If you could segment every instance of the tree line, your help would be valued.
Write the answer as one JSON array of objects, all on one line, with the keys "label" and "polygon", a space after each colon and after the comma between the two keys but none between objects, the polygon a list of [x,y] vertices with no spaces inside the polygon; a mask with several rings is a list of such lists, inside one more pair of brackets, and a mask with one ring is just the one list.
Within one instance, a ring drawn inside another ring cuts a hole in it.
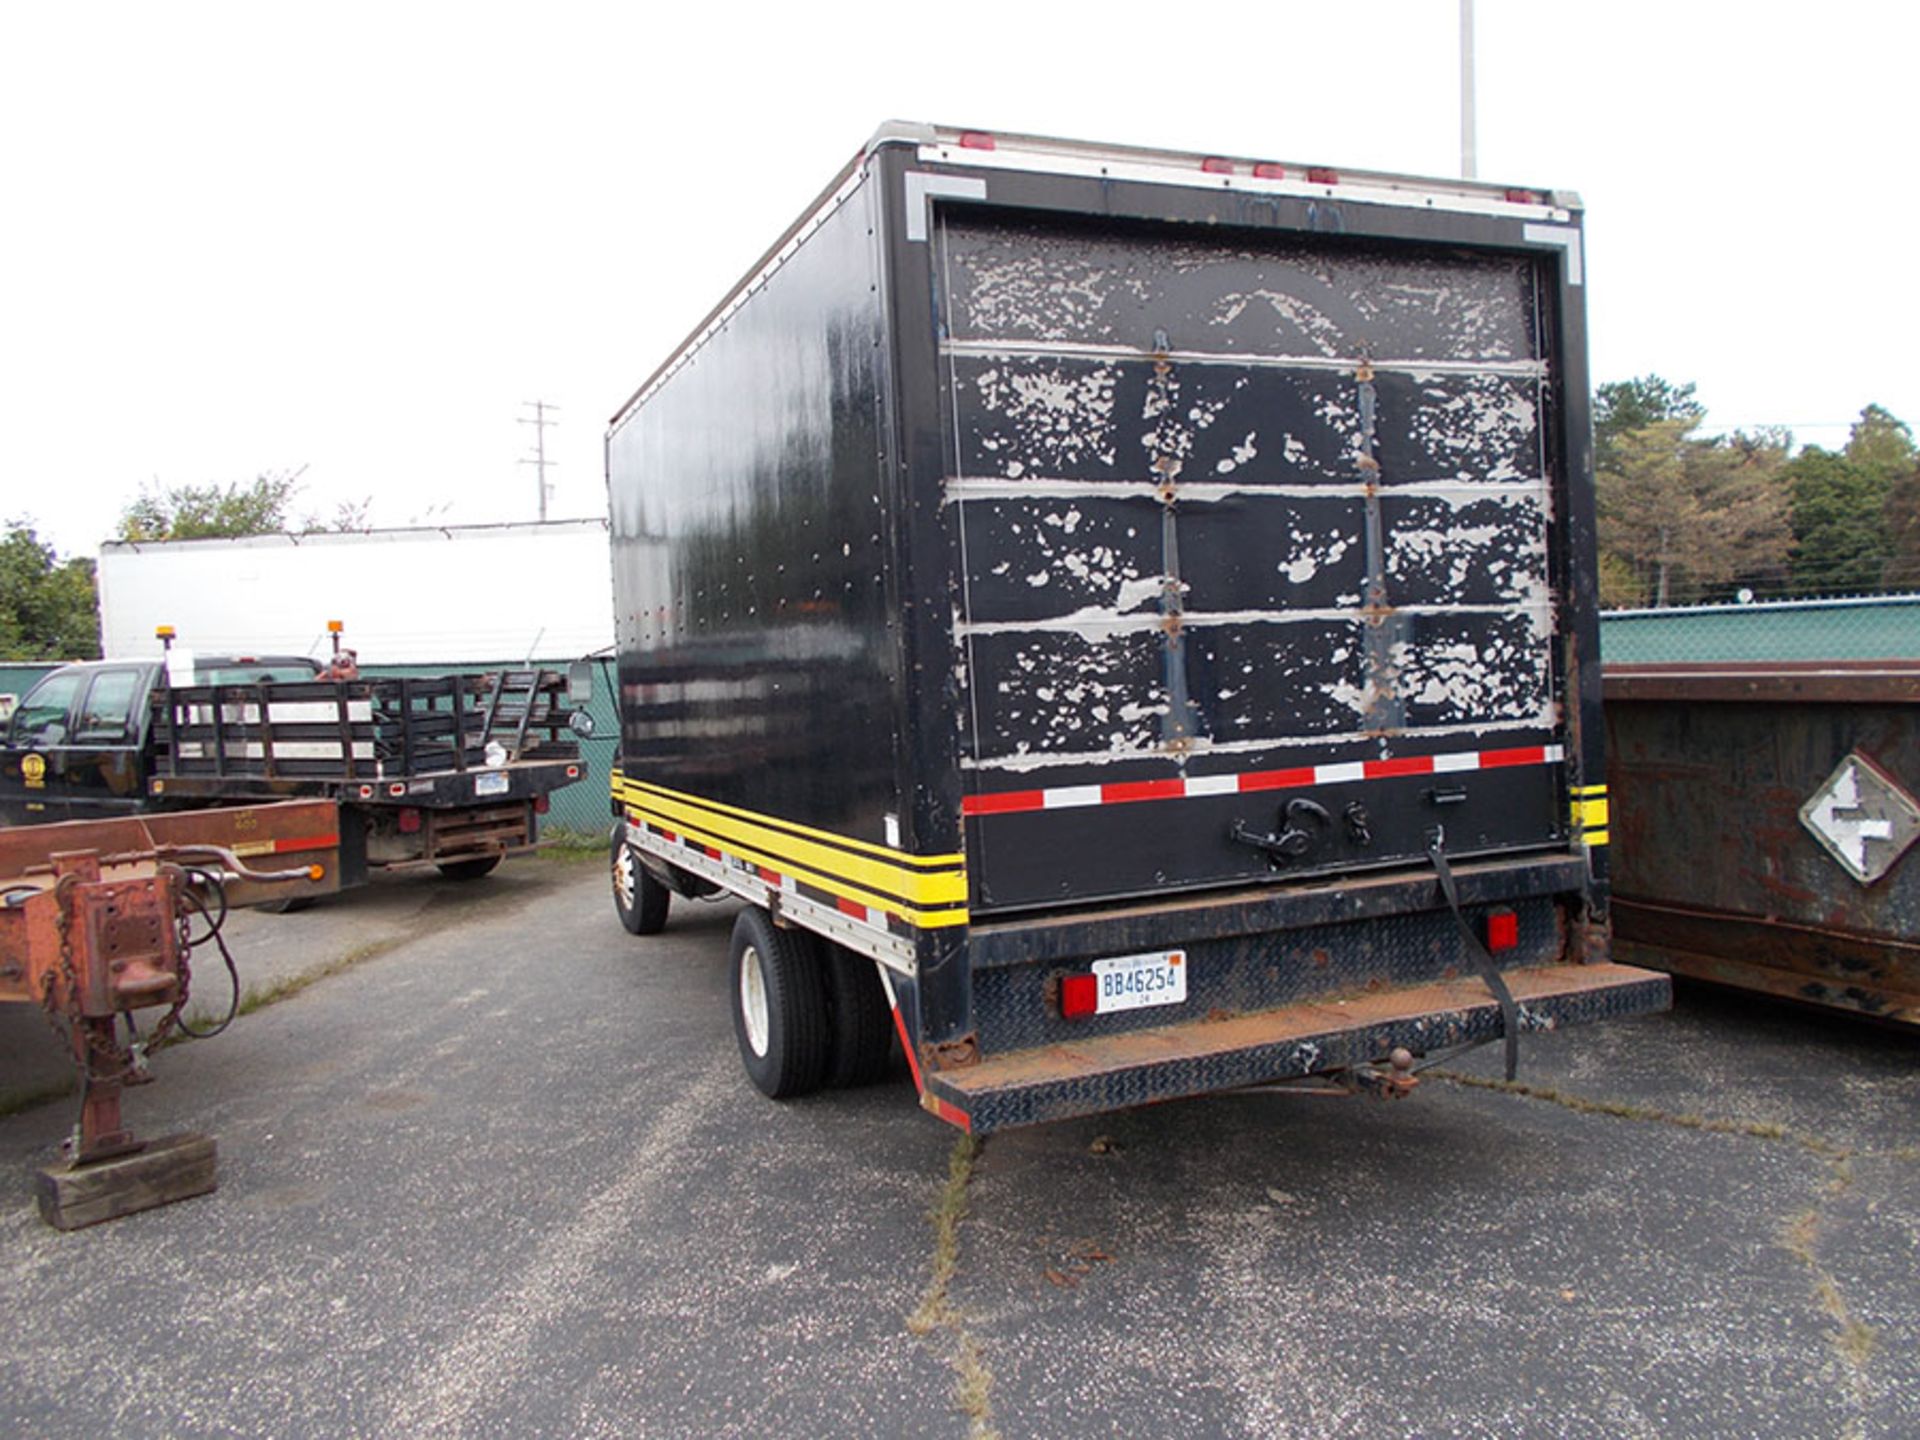
[{"label": "tree line", "polygon": [[1920,589],[1920,458],[1909,426],[1878,404],[1866,405],[1839,451],[1808,445],[1793,453],[1791,436],[1780,428],[1703,435],[1706,413],[1691,384],[1677,385],[1652,375],[1600,386],[1595,394],[1594,423],[1601,596],[1605,606],[1665,606],[1726,600],[1848,595]]},{"label": "tree line", "polygon": [[[1611,608],[1920,589],[1920,456],[1908,425],[1877,404],[1866,405],[1839,451],[1810,445],[1793,452],[1791,436],[1779,428],[1704,434],[1707,415],[1693,386],[1651,375],[1600,385],[1593,398],[1601,602]],[[94,561],[84,556],[62,558],[22,517],[9,522],[0,536],[0,661],[94,658],[101,652]],[[146,487],[120,511],[116,539],[154,541],[367,528],[368,501],[339,506],[332,518],[290,518],[302,471],[264,473],[246,483]]]}]

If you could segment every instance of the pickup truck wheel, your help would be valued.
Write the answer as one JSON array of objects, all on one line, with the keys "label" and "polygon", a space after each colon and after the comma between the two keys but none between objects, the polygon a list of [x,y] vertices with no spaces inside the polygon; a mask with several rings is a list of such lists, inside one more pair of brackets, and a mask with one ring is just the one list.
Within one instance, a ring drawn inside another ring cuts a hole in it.
[{"label": "pickup truck wheel", "polygon": [[648,871],[633,848],[626,843],[624,827],[616,826],[613,831],[610,849],[612,892],[617,913],[624,928],[632,935],[656,935],[664,928],[668,915],[672,892]]},{"label": "pickup truck wheel", "polygon": [[497,854],[458,861],[441,862],[437,866],[443,876],[454,881],[473,881],[490,874],[500,863],[503,857]]},{"label": "pickup truck wheel", "polygon": [[826,1073],[831,1047],[825,986],[817,951],[805,936],[776,927],[764,909],[743,910],[735,925],[730,948],[734,1029],[744,1065],[755,1086],[772,1099],[790,1098],[818,1089]]},{"label": "pickup truck wheel", "polygon": [[825,971],[832,1038],[832,1054],[826,1082],[833,1087],[850,1088],[874,1084],[887,1074],[894,1035],[891,1009],[874,961],[834,944],[825,944]]}]

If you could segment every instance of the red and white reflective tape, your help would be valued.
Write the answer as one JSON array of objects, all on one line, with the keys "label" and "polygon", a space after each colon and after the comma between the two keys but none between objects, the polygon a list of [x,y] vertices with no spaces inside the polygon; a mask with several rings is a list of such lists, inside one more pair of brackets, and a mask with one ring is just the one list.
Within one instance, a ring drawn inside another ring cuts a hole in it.
[{"label": "red and white reflective tape", "polygon": [[963,798],[963,815],[979,816],[1288,789],[1430,774],[1444,774],[1560,763],[1564,758],[1564,748],[1558,744],[1484,751],[1360,761],[1223,775],[1109,783],[971,795]]}]

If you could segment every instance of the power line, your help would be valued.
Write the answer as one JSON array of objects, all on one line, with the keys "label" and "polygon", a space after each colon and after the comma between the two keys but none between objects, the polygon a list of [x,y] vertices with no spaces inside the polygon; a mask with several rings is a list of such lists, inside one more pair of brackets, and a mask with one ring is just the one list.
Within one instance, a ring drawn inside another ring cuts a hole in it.
[{"label": "power line", "polygon": [[558,421],[547,419],[549,412],[557,412],[561,407],[539,400],[523,403],[523,407],[533,409],[533,417],[519,416],[516,423],[535,426],[535,452],[531,457],[522,457],[518,463],[536,466],[538,485],[538,519],[544,523],[548,517],[548,501],[552,488],[547,479],[547,467],[559,463],[546,459],[544,437],[546,428],[557,425]]}]

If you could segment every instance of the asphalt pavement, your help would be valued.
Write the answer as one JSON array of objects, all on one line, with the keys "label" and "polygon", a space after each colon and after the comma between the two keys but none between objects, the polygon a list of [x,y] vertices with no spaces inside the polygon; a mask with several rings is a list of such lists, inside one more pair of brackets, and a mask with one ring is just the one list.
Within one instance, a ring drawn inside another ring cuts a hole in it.
[{"label": "asphalt pavement", "polygon": [[[1920,1428],[1920,1039],[1717,992],[1683,987],[1676,1012],[1529,1039],[1518,1089],[1497,1081],[1498,1054],[1475,1055],[1398,1103],[1249,1092],[1001,1134],[976,1147],[916,1108],[907,1079],[775,1105],[749,1087],[735,1053],[725,995],[730,905],[678,905],[664,936],[633,939],[616,924],[598,863],[520,859],[478,884],[399,879],[292,916],[238,915],[230,932],[246,985],[297,987],[213,1040],[168,1048],[127,1111],[143,1134],[199,1129],[219,1138],[222,1184],[213,1195],[66,1235],[40,1224],[31,1185],[72,1118],[64,1101],[0,1118],[0,1296],[11,1325],[0,1373],[0,1433],[27,1436],[1133,1436],[1915,1436]],[[18,1095],[61,1069],[43,1020],[21,1006],[0,1013],[0,1084]],[[196,973],[196,994],[217,1006],[223,977]]]}]

